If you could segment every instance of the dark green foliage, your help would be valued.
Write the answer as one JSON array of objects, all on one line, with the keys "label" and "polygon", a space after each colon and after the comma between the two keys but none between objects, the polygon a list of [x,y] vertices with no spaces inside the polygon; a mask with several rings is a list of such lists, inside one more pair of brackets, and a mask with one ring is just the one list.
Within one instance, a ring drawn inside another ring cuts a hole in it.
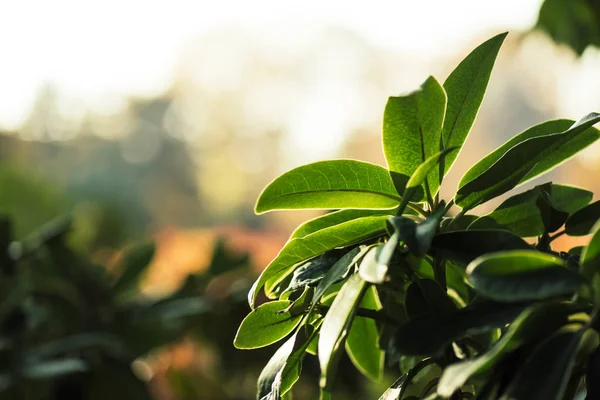
[{"label": "dark green foliage", "polygon": [[[446,398],[456,400],[465,398],[533,400],[582,398],[587,389],[592,397],[597,392],[600,292],[600,219],[598,202],[590,204],[591,191],[549,182],[509,198],[490,214],[482,217],[466,212],[554,168],[599,138],[600,132],[592,126],[600,121],[600,114],[592,113],[578,121],[560,120],[545,122],[522,132],[469,168],[450,203],[439,199],[438,188],[467,137],[481,103],[495,59],[506,34],[488,40],[464,59],[442,86],[431,76],[415,93],[389,99],[384,113],[383,146],[389,171],[356,161],[342,160],[318,163],[298,168],[276,179],[259,197],[257,212],[295,208],[344,209],[303,224],[256,282],[249,294],[251,308],[261,289],[280,300],[263,304],[250,313],[247,320],[261,315],[255,335],[266,344],[293,334],[267,365],[259,382],[259,398],[278,399],[283,395],[281,372],[285,363],[301,364],[303,357],[294,356],[299,333],[318,332],[318,357],[321,369],[322,399],[331,398],[337,366],[344,349],[360,372],[372,379],[380,377],[379,358],[382,353],[398,378],[380,399]],[[552,248],[553,240],[562,235],[582,235],[593,233],[589,246],[557,254]],[[243,343],[249,323],[244,320],[235,343],[240,348],[252,347]],[[295,303],[285,300],[290,293],[311,298]],[[286,291],[276,291],[277,283],[288,282]],[[453,203],[461,208],[457,215],[450,214]],[[537,244],[523,239],[536,236]]]},{"label": "dark green foliage", "polygon": [[[139,284],[144,272],[152,260],[155,249],[153,243],[143,243],[130,247],[123,252],[113,274],[70,248],[66,242],[71,223],[70,218],[59,218],[50,222],[22,241],[13,241],[10,220],[0,216],[0,360],[0,398],[55,399],[151,399],[145,383],[131,369],[132,362],[163,346],[178,340],[198,326],[199,319],[212,312],[218,305],[204,294],[202,278],[190,275],[182,286],[166,297],[148,298],[139,294]],[[220,273],[234,266],[240,267],[245,260],[229,255],[221,243],[215,250],[210,272]]]}]

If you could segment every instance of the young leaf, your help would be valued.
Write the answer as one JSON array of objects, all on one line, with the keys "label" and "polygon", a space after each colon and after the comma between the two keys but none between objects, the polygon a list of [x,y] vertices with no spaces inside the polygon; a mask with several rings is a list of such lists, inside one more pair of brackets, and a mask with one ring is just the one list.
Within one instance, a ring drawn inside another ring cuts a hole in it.
[{"label": "young leaf", "polygon": [[399,235],[395,232],[384,245],[374,247],[366,254],[359,267],[359,274],[365,281],[376,284],[380,284],[384,282],[388,269],[390,263],[395,251],[398,247],[399,239]]},{"label": "young leaf", "polygon": [[137,245],[125,252],[121,266],[122,274],[113,286],[116,293],[121,293],[135,286],[138,281],[140,276],[146,269],[149,265],[155,253],[155,247],[153,243],[150,242]]},{"label": "young leaf", "polygon": [[567,305],[562,303],[540,303],[532,306],[525,310],[512,322],[504,335],[489,351],[475,358],[459,362],[449,366],[444,371],[438,386],[438,395],[449,396],[464,385],[471,376],[482,376],[492,370],[506,355],[519,347],[524,343],[534,343],[546,337],[552,332],[568,322],[567,316],[573,309]]},{"label": "young leaf", "polygon": [[459,265],[466,265],[478,257],[488,253],[509,250],[530,249],[531,247],[527,242],[510,232],[503,230],[497,230],[485,229],[487,230],[461,231],[447,232],[436,235],[432,242],[432,249],[435,254],[441,257],[452,261]]},{"label": "young leaf", "polygon": [[[502,399],[536,399],[563,400],[576,358],[578,349],[585,339],[585,335],[596,334],[589,330],[582,329],[578,331],[575,326],[566,326],[543,342],[539,346],[530,356],[509,385]],[[553,367],[548,369],[548,365]]]},{"label": "young leaf", "polygon": [[[397,192],[403,193],[409,179],[421,164],[440,151],[441,131],[446,108],[446,95],[443,88],[433,77],[429,77],[418,90],[403,96],[389,98],[384,112],[383,133],[383,147],[388,167],[391,173]],[[436,170],[431,176],[430,187],[435,193],[439,187],[439,178]]]},{"label": "young leaf", "polygon": [[[427,159],[420,164],[411,176],[407,183],[399,209],[403,213],[408,203],[413,197],[417,190],[426,180],[429,175],[436,171],[435,167],[442,161],[446,155],[458,149],[454,147],[437,153],[428,157]],[[440,182],[436,185],[430,183],[428,187],[432,188],[439,189]],[[436,194],[430,190],[429,192],[432,196]],[[433,180],[437,175],[432,175]]]},{"label": "young leaf", "polygon": [[491,299],[504,302],[514,302],[540,300],[576,292],[584,282],[579,275],[566,267],[561,259],[548,254],[532,250],[521,250],[494,253],[482,256],[473,261],[467,268],[468,278],[478,292]]},{"label": "young leaf", "polygon": [[497,328],[502,327],[513,320],[526,306],[526,304],[507,304],[482,301],[468,305],[467,307],[443,314],[426,314],[410,319],[399,328],[394,338],[394,343],[397,349],[404,355],[435,355],[443,351],[444,347],[455,340],[468,335],[485,332]]},{"label": "young leaf", "polygon": [[566,223],[565,226],[566,233],[571,236],[581,236],[589,234],[591,229],[596,222],[596,221],[600,220],[600,201],[592,203],[578,211],[569,218]]},{"label": "young leaf", "polygon": [[338,250],[334,250],[316,257],[303,264],[294,271],[290,282],[282,293],[291,292],[307,287],[312,287],[317,286],[320,281],[330,269],[339,259],[340,255]]},{"label": "young leaf", "polygon": [[380,166],[355,160],[333,160],[313,163],[296,168],[283,174],[268,185],[260,195],[255,208],[256,213],[260,214],[274,210],[305,209],[343,209],[347,208],[364,209],[391,209],[398,206],[400,198],[394,187],[388,171]]},{"label": "young leaf", "polygon": [[[346,351],[350,359],[359,371],[369,378],[376,381],[380,380],[382,376],[384,364],[384,352],[378,347],[379,335],[378,329],[374,320],[369,318],[357,316],[353,319],[345,344]],[[380,310],[382,306],[376,291],[375,286],[370,286],[366,291],[360,304],[360,308],[372,310]]]},{"label": "young leaf", "polygon": [[335,248],[355,244],[385,234],[386,215],[359,218],[323,229],[303,237],[290,240],[282,249],[274,260],[268,265],[254,284],[249,293],[248,298],[251,308],[259,290],[268,282],[265,289],[268,295],[274,286],[295,269],[297,264]]},{"label": "young leaf", "polygon": [[253,349],[267,346],[280,340],[289,334],[300,322],[302,318],[302,314],[294,315],[288,311],[282,312],[293,303],[290,301],[284,300],[266,303],[258,307],[247,315],[240,325],[234,341],[234,346],[239,349]]},{"label": "young leaf", "polygon": [[348,209],[346,210],[341,210],[333,212],[327,214],[310,220],[300,225],[291,235],[290,239],[301,238],[318,231],[324,229],[352,220],[364,217],[383,215],[393,215],[395,210],[362,210]]},{"label": "young leaf", "polygon": [[511,197],[505,201],[492,212],[475,220],[469,225],[468,229],[476,229],[505,228],[522,237],[540,236],[544,231],[544,226],[536,202],[543,188],[547,188],[553,203],[556,207],[569,213],[573,213],[586,206],[593,197],[593,192],[570,186],[547,183]]},{"label": "young leaf", "polygon": [[[454,70],[448,77],[443,86],[448,96],[446,114],[443,126],[442,138],[445,148],[456,147],[461,149],[472,127],[484,96],[491,73],[498,53],[507,33],[502,33],[486,41],[471,52]],[[441,170],[443,175],[449,171],[458,154],[457,152],[446,157],[444,165]]]},{"label": "young leaf", "polygon": [[591,127],[600,121],[600,114],[591,113],[565,130],[555,130],[565,125],[563,121],[550,121],[533,127],[514,138],[509,142],[517,142],[511,147],[504,145],[499,149],[487,156],[470,169],[461,180],[455,199],[456,204],[464,209],[470,209],[491,199],[498,196],[556,166],[565,161],[581,150],[600,138],[600,131]]},{"label": "young leaf", "polygon": [[361,300],[365,289],[366,283],[358,274],[353,274],[342,287],[327,313],[324,319],[321,327],[318,345],[318,354],[321,370],[321,377],[320,386],[325,389],[329,389],[333,381],[339,360],[341,347],[344,341],[353,318],[355,310]]}]

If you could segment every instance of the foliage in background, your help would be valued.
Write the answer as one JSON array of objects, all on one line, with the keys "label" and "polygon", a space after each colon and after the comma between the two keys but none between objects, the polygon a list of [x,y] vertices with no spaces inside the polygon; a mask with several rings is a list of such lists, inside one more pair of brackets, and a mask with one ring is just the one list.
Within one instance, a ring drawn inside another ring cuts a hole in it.
[{"label": "foliage in background", "polygon": [[[490,214],[479,216],[469,211],[555,168],[600,138],[600,131],[592,127],[600,120],[600,114],[592,113],[575,122],[563,119],[548,121],[529,128],[474,164],[464,175],[452,200],[440,200],[438,190],[466,139],[477,115],[498,53],[506,34],[497,35],[474,49],[441,84],[431,76],[414,92],[389,99],[384,113],[383,146],[388,168],[353,160],[322,161],[292,169],[275,180],[261,193],[255,212],[311,208],[339,210],[301,224],[253,285],[248,297],[252,310],[240,325],[234,344],[239,349],[257,349],[282,341],[258,379],[258,400],[288,399],[308,357],[318,356],[322,400],[332,397],[339,360],[345,352],[358,370],[371,380],[381,380],[388,365],[396,380],[380,399],[552,399],[597,398],[599,393],[600,257],[600,202],[590,203],[593,194],[585,189],[548,182],[509,198]],[[552,250],[552,241],[563,235],[579,236],[592,233],[589,245],[560,252]],[[259,305],[256,299],[264,291],[269,301]],[[461,209],[454,217],[449,213],[453,204]]]},{"label": "foliage in background", "polygon": [[567,45],[572,48],[580,57],[588,46],[600,47],[600,2],[597,0],[545,0],[540,10],[537,23],[536,28],[546,32],[555,42]]},{"label": "foliage in background", "polygon": [[[186,334],[200,335],[202,319],[214,325],[219,313],[228,312],[231,297],[219,300],[206,295],[206,286],[217,277],[225,277],[248,266],[248,258],[230,253],[219,241],[207,274],[190,275],[176,291],[163,298],[148,298],[140,295],[138,286],[155,252],[153,243],[142,243],[124,250],[116,266],[110,270],[73,251],[68,245],[67,234],[71,224],[71,218],[58,218],[25,239],[17,241],[13,239],[12,220],[3,216],[0,221],[0,340],[0,398],[55,399],[153,399],[142,375],[132,369],[133,362],[168,344],[176,342]],[[205,331],[205,341],[216,336]],[[233,304],[243,304],[240,296]],[[227,399],[221,390],[217,396]],[[215,391],[207,388],[206,393],[210,395]]]}]

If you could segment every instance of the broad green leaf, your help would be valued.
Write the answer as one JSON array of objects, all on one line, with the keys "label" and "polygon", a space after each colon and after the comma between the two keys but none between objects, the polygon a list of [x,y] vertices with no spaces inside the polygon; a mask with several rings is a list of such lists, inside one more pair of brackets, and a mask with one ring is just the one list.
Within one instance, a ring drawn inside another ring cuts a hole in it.
[{"label": "broad green leaf", "polygon": [[399,328],[394,338],[395,347],[404,355],[438,355],[450,343],[462,337],[503,327],[510,322],[525,308],[527,304],[511,304],[480,301],[471,304],[463,308],[443,314],[427,314],[410,319]]},{"label": "broad green leaf", "polygon": [[237,349],[253,349],[267,346],[280,340],[289,334],[300,322],[302,318],[302,314],[294,315],[287,311],[283,311],[293,303],[290,301],[285,300],[266,303],[258,307],[247,315],[241,323],[233,343]]},{"label": "broad green leaf", "polygon": [[569,382],[579,347],[586,340],[585,335],[598,335],[590,330],[579,329],[574,326],[566,326],[541,343],[520,369],[506,390],[500,400],[523,399],[533,399],[562,400]]},{"label": "broad green leaf", "polygon": [[121,275],[114,285],[115,292],[120,293],[133,288],[137,285],[140,276],[147,268],[150,264],[155,252],[155,244],[150,242],[137,245],[125,252],[120,268],[122,271]]},{"label": "broad green leaf", "polygon": [[252,308],[258,292],[267,282],[266,291],[268,296],[273,287],[296,268],[297,264],[324,253],[332,249],[359,243],[371,238],[379,236],[385,233],[387,215],[358,218],[323,229],[303,237],[290,240],[281,250],[275,259],[265,269],[250,290],[248,300]]},{"label": "broad green leaf", "polygon": [[[442,137],[445,148],[456,147],[461,149],[473,125],[485,93],[497,55],[507,33],[502,33],[484,42],[470,53],[454,70],[448,77],[443,85],[448,97],[446,114],[443,126]],[[459,153],[454,153],[446,157],[442,175],[449,171]]]},{"label": "broad green leaf", "polygon": [[476,216],[478,215],[467,214],[459,216],[453,218],[451,217],[444,217],[441,222],[440,229],[443,232],[447,232],[465,230],[475,221],[480,217]]},{"label": "broad green leaf", "polygon": [[373,164],[354,160],[332,160],[317,162],[299,167],[285,173],[269,184],[260,195],[255,208],[256,213],[260,214],[274,210],[305,209],[344,209],[348,208],[363,209],[391,209],[398,206],[400,198],[394,187],[388,171],[384,168]]},{"label": "broad green leaf", "polygon": [[[446,155],[458,149],[454,147],[437,153],[430,156],[420,164],[410,177],[407,183],[399,209],[403,212],[406,207],[406,205],[413,197],[417,190],[426,180],[429,175],[434,179],[437,175],[438,169],[434,168],[442,161]],[[430,188],[434,187],[436,191],[439,189],[440,183],[438,182],[437,186],[430,182],[429,186]],[[431,191],[430,192],[433,197],[436,193]]]},{"label": "broad green leaf", "polygon": [[525,343],[535,343],[544,338],[556,329],[568,322],[567,318],[572,309],[569,305],[562,303],[540,303],[532,306],[523,311],[510,325],[507,331],[501,338],[490,350],[475,358],[455,363],[445,369],[438,386],[438,395],[449,396],[464,385],[471,376],[483,376],[488,373],[508,354]]},{"label": "broad green leaf", "polygon": [[[581,274],[585,279],[591,280],[595,274],[600,273],[600,222],[597,222],[591,230],[592,237],[591,237],[590,241],[581,254]],[[596,291],[600,288],[595,288]]]},{"label": "broad green leaf", "polygon": [[522,237],[540,236],[544,230],[543,222],[538,208],[536,205],[536,200],[541,193],[543,188],[548,188],[553,204],[560,209],[570,213],[573,213],[586,206],[592,198],[593,193],[584,189],[570,186],[547,183],[511,197],[503,202],[500,206],[490,213],[477,219],[468,226],[468,229],[478,229],[505,228]]},{"label": "broad green leaf", "polygon": [[576,292],[585,281],[575,272],[567,268],[561,259],[552,255],[532,250],[520,250],[494,253],[482,256],[473,261],[467,268],[468,278],[478,292],[491,299],[504,302],[514,302],[540,300]]},{"label": "broad green leaf", "polygon": [[[382,376],[384,364],[384,352],[378,347],[379,335],[378,329],[374,320],[366,317],[356,316],[353,321],[345,343],[346,352],[352,362],[365,376],[376,381],[380,380]],[[373,310],[380,310],[382,306],[377,294],[375,287],[371,286],[366,290],[360,305],[361,308]]]},{"label": "broad green leaf", "polygon": [[[440,151],[441,132],[446,108],[446,95],[443,88],[433,77],[429,77],[418,90],[399,97],[390,97],[385,108],[383,126],[383,148],[388,166],[398,193],[403,193],[409,179],[421,164]],[[432,192],[436,192],[439,187],[439,178],[436,170],[431,175],[429,184]],[[421,192],[415,200],[420,200]]]},{"label": "broad green leaf", "polygon": [[320,335],[318,345],[318,355],[321,371],[321,375],[320,386],[325,389],[330,389],[334,378],[341,351],[349,327],[352,322],[355,311],[361,300],[367,283],[357,274],[353,274],[345,283],[336,297],[328,311],[323,321],[320,331]]},{"label": "broad green leaf", "polygon": [[488,253],[506,250],[511,250],[530,249],[531,247],[527,242],[510,232],[503,230],[496,230],[484,229],[486,230],[462,231],[447,232],[436,235],[432,242],[432,250],[438,256],[452,261],[459,265],[466,265],[478,257]]},{"label": "broad green leaf", "polygon": [[464,209],[470,209],[504,193],[521,184],[557,166],[600,138],[600,131],[591,127],[600,120],[600,114],[592,113],[564,130],[565,120],[551,121],[535,126],[520,134],[473,166],[461,180],[455,199],[456,204]]},{"label": "broad green leaf", "polygon": [[300,225],[292,234],[290,238],[291,239],[304,237],[323,229],[327,228],[355,219],[365,217],[381,215],[393,215],[395,210],[362,210],[348,209],[346,210],[341,210],[333,212],[327,214],[310,220]]},{"label": "broad green leaf", "polygon": [[581,209],[572,215],[567,221],[565,225],[566,233],[571,236],[581,236],[588,235],[593,226],[600,218],[600,201],[597,201]]}]

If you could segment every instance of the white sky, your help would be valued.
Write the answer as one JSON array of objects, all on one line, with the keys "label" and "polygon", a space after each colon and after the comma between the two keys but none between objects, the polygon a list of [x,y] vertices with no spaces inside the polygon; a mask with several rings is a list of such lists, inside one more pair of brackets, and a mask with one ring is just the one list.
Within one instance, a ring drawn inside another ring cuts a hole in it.
[{"label": "white sky", "polygon": [[104,0],[100,1],[69,0],[6,0],[0,2],[0,58],[0,127],[16,129],[27,114],[39,87],[46,82],[52,82],[66,95],[79,100],[73,107],[98,108],[124,96],[150,96],[159,94],[170,86],[177,60],[186,43],[216,28],[227,26],[249,27],[261,32],[271,32],[283,41],[294,39],[294,29],[286,29],[292,25],[335,25],[351,29],[376,45],[394,50],[425,54],[436,54],[457,48],[476,35],[496,29],[526,29],[535,22],[541,0],[511,0],[495,1],[473,0],[402,0],[358,2],[348,1],[223,0],[203,1]]}]

